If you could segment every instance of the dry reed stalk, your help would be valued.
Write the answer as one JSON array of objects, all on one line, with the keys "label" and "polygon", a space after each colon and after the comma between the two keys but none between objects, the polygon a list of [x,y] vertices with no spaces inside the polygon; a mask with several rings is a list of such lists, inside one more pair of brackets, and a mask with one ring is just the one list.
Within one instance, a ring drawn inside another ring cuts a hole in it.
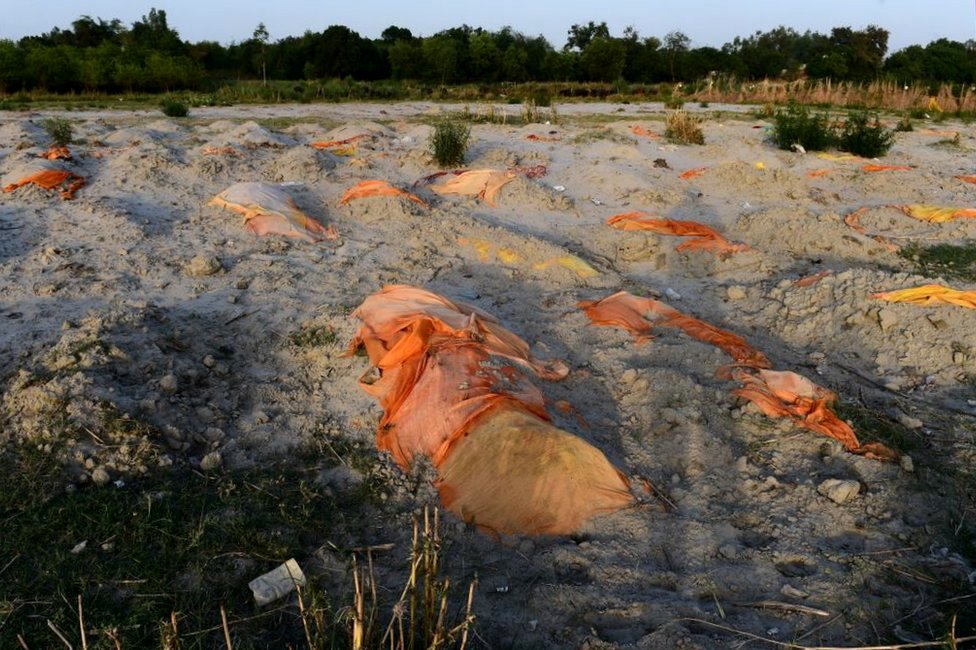
[{"label": "dry reed stalk", "polygon": [[223,604],[221,604],[220,609],[222,625],[223,632],[227,650],[233,650],[233,648],[225,609]]}]

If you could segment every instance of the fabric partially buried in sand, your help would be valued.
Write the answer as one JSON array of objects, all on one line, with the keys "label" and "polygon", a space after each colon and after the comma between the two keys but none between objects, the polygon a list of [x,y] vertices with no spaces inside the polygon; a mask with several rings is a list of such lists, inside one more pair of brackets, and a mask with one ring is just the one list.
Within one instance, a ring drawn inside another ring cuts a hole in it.
[{"label": "fabric partially buried in sand", "polygon": [[399,196],[412,201],[426,208],[430,207],[425,202],[415,195],[395,187],[385,180],[365,180],[346,190],[339,202],[341,204],[345,204],[352,200],[366,198],[376,196]]},{"label": "fabric partially buried in sand", "polygon": [[[752,402],[768,417],[788,417],[800,426],[840,441],[848,451],[879,459],[896,460],[901,455],[879,443],[861,446],[852,428],[838,417],[831,407],[836,398],[834,393],[793,372],[771,370],[767,358],[739,336],[676,310],[654,299],[637,297],[622,291],[601,300],[580,302],[580,306],[594,324],[620,327],[632,333],[639,343],[650,339],[653,326],[677,327],[693,338],[716,346],[728,354],[736,363],[729,374],[743,386],[731,392]],[[728,372],[725,368],[720,374]]]},{"label": "fabric partially buried in sand", "polygon": [[332,226],[326,227],[300,210],[290,196],[278,185],[262,182],[246,182],[233,185],[217,195],[211,200],[211,204],[222,207],[242,215],[247,230],[258,235],[274,234],[301,239],[310,242],[316,242],[328,239],[337,239],[338,235]]},{"label": "fabric partially buried in sand", "polygon": [[731,242],[713,228],[697,222],[652,217],[642,212],[630,212],[616,215],[609,218],[607,224],[617,229],[626,231],[643,230],[659,234],[672,235],[691,238],[675,247],[677,251],[692,250],[704,250],[713,252],[717,254],[728,254],[750,250],[746,244]]},{"label": "fabric partially buried in sand", "polygon": [[440,195],[461,195],[482,198],[489,206],[496,207],[495,199],[502,187],[513,180],[517,174],[513,171],[488,169],[480,169],[448,173],[429,178],[431,183],[431,190]]},{"label": "fabric partially buried in sand", "polygon": [[958,306],[976,310],[976,291],[966,291],[953,289],[945,286],[934,284],[929,284],[921,286],[886,292],[874,293],[872,297],[892,302],[904,302],[917,305],[929,306],[948,305]]},{"label": "fabric partially buried in sand", "polygon": [[87,183],[83,177],[67,170],[52,168],[44,168],[37,171],[30,173],[3,187],[3,192],[8,193],[12,192],[23,186],[32,184],[47,190],[58,190],[61,197],[66,200],[73,199],[77,191]]},{"label": "fabric partially buried in sand", "polygon": [[400,285],[388,287],[368,298],[354,314],[364,322],[352,343],[352,350],[364,347],[373,366],[359,381],[364,390],[377,398],[384,412],[377,431],[377,447],[390,452],[401,467],[409,468],[418,453],[430,457],[439,474],[438,485],[445,506],[467,521],[493,533],[566,534],[577,530],[594,515],[621,509],[634,503],[627,480],[596,447],[550,424],[543,394],[528,380],[527,371],[556,379],[564,377],[569,370],[560,362],[541,363],[530,356],[527,344],[485,313],[420,288]]}]

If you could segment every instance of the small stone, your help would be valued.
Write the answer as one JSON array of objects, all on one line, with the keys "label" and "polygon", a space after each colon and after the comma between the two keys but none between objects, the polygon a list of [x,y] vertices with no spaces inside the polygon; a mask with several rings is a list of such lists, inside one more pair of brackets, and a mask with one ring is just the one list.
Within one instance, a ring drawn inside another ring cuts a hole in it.
[{"label": "small stone", "polygon": [[227,302],[230,304],[236,304],[238,301],[237,295],[231,294],[227,296]]},{"label": "small stone", "polygon": [[203,365],[208,368],[213,368],[216,364],[215,358],[211,355],[206,355],[202,361]]},{"label": "small stone", "polygon": [[893,327],[898,324],[899,320],[894,310],[889,308],[881,308],[878,313],[878,321],[882,331],[886,332]]},{"label": "small stone", "polygon": [[780,591],[782,595],[792,598],[803,599],[807,598],[809,595],[808,593],[796,588],[791,585],[787,583],[788,584],[784,584]]},{"label": "small stone", "polygon": [[206,454],[200,461],[200,469],[204,471],[211,471],[220,467],[222,463],[222,457],[219,451],[213,451]]},{"label": "small stone", "polygon": [[735,468],[738,473],[748,473],[749,467],[748,458],[745,456],[740,456],[736,461]]},{"label": "small stone", "polygon": [[161,378],[159,384],[162,391],[169,394],[175,393],[178,388],[178,380],[176,376],[172,374],[168,374]]},{"label": "small stone", "polygon": [[92,471],[91,478],[93,483],[98,486],[103,486],[109,483],[111,478],[108,472],[103,467],[98,467]]},{"label": "small stone", "polygon": [[745,289],[742,286],[734,285],[727,288],[727,295],[728,299],[736,301],[745,299],[747,296]]},{"label": "small stone", "polygon": [[197,277],[209,276],[218,273],[222,268],[222,263],[216,256],[210,256],[198,255],[193,258],[184,266],[184,271],[188,276]]},{"label": "small stone", "polygon": [[727,544],[722,546],[718,549],[718,554],[723,558],[729,560],[736,560],[739,556],[739,551],[737,547],[731,544]]},{"label": "small stone", "polygon": [[235,287],[239,290],[247,290],[249,287],[249,281],[242,279],[237,281]]},{"label": "small stone", "polygon": [[900,413],[898,416],[898,421],[907,428],[915,430],[917,429],[921,429],[923,425],[923,421],[919,419],[904,413]]},{"label": "small stone", "polygon": [[852,480],[828,479],[819,485],[817,489],[818,493],[834,502],[838,504],[843,504],[849,501],[858,495],[860,490],[860,483]]},{"label": "small stone", "polygon": [[901,457],[899,462],[901,467],[903,471],[911,473],[914,472],[914,465],[911,456],[906,454]]}]

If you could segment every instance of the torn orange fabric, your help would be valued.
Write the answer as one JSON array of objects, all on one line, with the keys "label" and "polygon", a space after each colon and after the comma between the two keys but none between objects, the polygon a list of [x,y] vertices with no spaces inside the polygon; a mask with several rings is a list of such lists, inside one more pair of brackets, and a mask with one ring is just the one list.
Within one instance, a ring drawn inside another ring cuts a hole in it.
[{"label": "torn orange fabric", "polygon": [[202,155],[222,155],[234,157],[238,156],[239,152],[232,146],[204,146],[201,150]]},{"label": "torn orange fabric", "polygon": [[901,165],[893,165],[875,164],[867,163],[862,166],[862,170],[866,172],[895,171],[909,171],[913,169],[913,167]]},{"label": "torn orange fabric", "polygon": [[358,140],[368,136],[370,134],[361,134],[340,140],[320,141],[315,141],[310,143],[309,146],[318,149],[329,149],[353,144],[357,142]]},{"label": "torn orange fabric", "polygon": [[826,270],[803,277],[796,280],[791,285],[798,288],[803,288],[811,286],[817,283],[821,280],[834,274],[834,270]]},{"label": "torn orange fabric", "polygon": [[67,170],[51,169],[42,169],[2,188],[4,193],[10,193],[23,186],[30,184],[36,185],[44,189],[51,190],[59,189],[60,196],[65,200],[73,199],[77,191],[87,183],[84,178]]},{"label": "torn orange fabric", "polygon": [[627,231],[636,230],[646,230],[660,234],[673,235],[693,238],[676,246],[676,251],[693,250],[705,250],[714,252],[718,254],[728,254],[751,250],[748,245],[741,243],[732,243],[714,229],[698,222],[649,217],[646,213],[638,212],[629,212],[612,216],[607,221],[608,225],[618,229]]},{"label": "torn orange fabric", "polygon": [[933,223],[944,223],[959,218],[976,218],[976,209],[968,208],[947,207],[925,204],[912,204],[908,205],[895,205],[891,206],[914,218]]},{"label": "torn orange fabric", "polygon": [[529,134],[525,136],[526,140],[538,142],[557,142],[562,139],[558,136],[554,136],[533,134]]},{"label": "torn orange fabric", "polygon": [[660,135],[654,132],[647,129],[640,125],[634,125],[631,129],[632,133],[636,136],[641,137],[646,137],[650,138],[655,139],[660,137]]},{"label": "torn orange fabric", "polygon": [[922,286],[872,294],[872,297],[892,302],[905,302],[913,304],[926,306],[941,305],[953,305],[972,309],[976,309],[976,291],[968,291],[958,290],[935,284],[930,284]]},{"label": "torn orange fabric", "polygon": [[453,194],[479,197],[491,206],[496,208],[495,197],[504,185],[514,180],[516,173],[512,171],[488,169],[480,169],[446,173],[430,178],[433,183],[430,189],[441,195]]},{"label": "torn orange fabric", "polygon": [[952,177],[961,181],[972,184],[976,184],[976,175],[959,175]]},{"label": "torn orange fabric", "polygon": [[933,136],[950,138],[954,138],[960,134],[956,131],[948,130],[940,130],[927,128],[925,129],[919,129],[918,133],[925,135]]},{"label": "torn orange fabric", "polygon": [[827,168],[822,168],[809,171],[806,174],[807,177],[812,178],[821,177],[831,173],[835,170]]},{"label": "torn orange fabric", "polygon": [[852,428],[838,417],[831,407],[836,400],[836,394],[793,372],[762,369],[752,372],[735,369],[732,377],[743,384],[743,388],[733,389],[733,394],[744,398],[755,404],[768,418],[789,417],[802,427],[840,441],[848,451],[855,452],[860,448],[860,444]]},{"label": "torn orange fabric", "polygon": [[50,160],[72,160],[72,154],[67,146],[52,145],[50,148],[40,155],[40,157]]},{"label": "torn orange fabric", "polygon": [[566,376],[568,368],[560,361],[542,362],[531,357],[527,344],[486,313],[419,288],[401,285],[387,287],[366,299],[354,315],[363,321],[350,350],[364,348],[373,366],[359,382],[379,402],[384,411],[377,434],[377,447],[389,451],[401,467],[408,468],[418,454],[429,456],[438,473],[437,487],[445,506],[465,520],[494,533],[564,534],[576,531],[592,517],[633,505],[628,480],[592,445],[550,424],[542,393],[528,380],[527,371],[555,380]]},{"label": "torn orange fabric", "polygon": [[687,170],[679,175],[679,178],[687,180],[695,178],[700,176],[704,174],[707,169],[706,167],[700,167]]},{"label": "torn orange fabric", "polygon": [[261,182],[248,182],[233,185],[214,197],[210,203],[243,215],[245,223],[245,229],[257,235],[276,234],[300,239],[310,242],[317,242],[328,239],[338,239],[338,234],[332,226],[326,227],[300,210],[290,196],[278,185]]},{"label": "torn orange fabric", "polygon": [[[899,454],[879,443],[861,446],[851,428],[830,409],[837,395],[792,372],[771,370],[769,360],[739,336],[676,310],[656,300],[634,296],[624,290],[598,301],[585,301],[578,304],[594,324],[620,327],[630,332],[639,344],[652,338],[651,331],[656,326],[678,327],[691,337],[719,347],[737,362],[730,376],[744,385],[732,392],[754,403],[769,417],[790,417],[800,426],[839,440],[850,451],[883,460],[897,460]],[[659,318],[649,318],[647,314],[653,314]]]},{"label": "torn orange fabric", "polygon": [[414,202],[426,208],[430,207],[425,202],[415,195],[395,187],[385,180],[365,180],[346,190],[339,202],[340,205],[348,203],[350,200],[375,196],[401,196]]},{"label": "torn orange fabric", "polygon": [[[639,345],[653,338],[651,333],[653,328],[659,326],[678,328],[694,339],[714,345],[725,352],[739,365],[755,368],[767,368],[771,365],[764,355],[750,345],[740,336],[679,311],[658,300],[635,296],[624,290],[597,301],[582,301],[578,305],[594,324],[620,327],[632,334]],[[647,314],[653,314],[655,318],[649,318]]]}]

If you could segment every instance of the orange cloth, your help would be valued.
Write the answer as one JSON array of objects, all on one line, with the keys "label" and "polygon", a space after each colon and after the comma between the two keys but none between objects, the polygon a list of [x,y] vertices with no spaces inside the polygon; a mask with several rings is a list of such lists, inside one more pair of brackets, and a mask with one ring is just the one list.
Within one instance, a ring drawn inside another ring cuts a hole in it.
[{"label": "orange cloth", "polygon": [[685,221],[651,217],[641,212],[621,213],[611,217],[607,221],[608,225],[621,230],[646,230],[660,234],[683,236],[693,238],[675,247],[677,251],[692,250],[706,250],[721,254],[730,254],[750,250],[746,244],[730,242],[715,230],[708,226],[692,221]]},{"label": "orange cloth", "polygon": [[341,147],[345,145],[351,145],[360,139],[368,136],[370,134],[360,134],[341,140],[319,141],[310,142],[309,146],[318,149],[328,149],[336,147]]},{"label": "orange cloth", "polygon": [[72,154],[67,146],[52,145],[47,151],[40,155],[40,157],[50,160],[72,160]]},{"label": "orange cloth", "polygon": [[430,207],[425,202],[415,195],[395,187],[386,181],[382,180],[365,180],[346,190],[338,204],[342,205],[349,202],[350,200],[375,196],[401,196],[414,202],[426,208]]},{"label": "orange cloth", "polygon": [[453,194],[475,196],[485,201],[489,205],[495,208],[495,197],[503,186],[515,179],[516,172],[512,171],[488,169],[442,172],[431,176],[424,179],[433,183],[431,189],[435,192],[442,195]]},{"label": "orange cloth", "polygon": [[4,193],[9,193],[25,185],[33,184],[48,190],[57,189],[64,186],[59,192],[61,197],[65,200],[73,199],[76,192],[87,183],[84,178],[70,171],[55,169],[44,169],[29,175],[2,188]]},{"label": "orange cloth", "polygon": [[809,287],[817,283],[822,279],[831,276],[834,272],[831,270],[825,270],[814,274],[797,279],[792,284],[792,286],[799,288]]},{"label": "orange cloth", "polygon": [[868,172],[893,171],[908,171],[913,169],[912,167],[900,165],[888,165],[867,163],[862,166],[862,170]]},{"label": "orange cloth", "polygon": [[640,125],[634,125],[631,129],[632,133],[636,136],[641,137],[646,137],[654,139],[661,137],[656,133],[647,129]]},{"label": "orange cloth", "polygon": [[853,430],[847,423],[839,419],[831,408],[837,396],[830,391],[793,372],[762,369],[752,372],[735,369],[732,376],[742,384],[743,388],[733,389],[733,393],[754,403],[768,418],[789,417],[801,426],[840,441],[848,451],[856,452],[861,446]]},{"label": "orange cloth", "polygon": [[650,331],[657,326],[672,327],[680,329],[693,338],[713,345],[724,351],[740,365],[756,368],[769,368],[770,364],[766,357],[739,336],[684,313],[654,299],[635,296],[623,290],[598,301],[583,301],[578,304],[594,324],[621,327],[633,335],[638,345],[653,338]]},{"label": "orange cloth", "polygon": [[486,313],[414,286],[389,286],[366,299],[354,315],[363,321],[349,351],[364,348],[373,366],[360,380],[362,388],[377,398],[384,411],[377,434],[377,447],[389,451],[402,468],[408,468],[417,454],[429,455],[439,475],[437,486],[444,505],[469,522],[494,533],[564,534],[576,531],[593,516],[633,505],[628,480],[592,445],[550,424],[542,393],[529,381],[526,371],[553,379],[565,377],[569,369],[560,361],[542,362],[532,358],[526,343]]},{"label": "orange cloth", "polygon": [[976,175],[958,175],[953,177],[964,182],[972,184],[976,184]]},{"label": "orange cloth", "polygon": [[[755,403],[767,417],[790,417],[800,426],[839,440],[849,451],[878,459],[897,460],[900,454],[879,443],[861,446],[850,426],[841,420],[831,408],[837,395],[792,372],[770,370],[770,363],[762,353],[756,350],[739,336],[676,310],[656,300],[638,297],[622,291],[598,301],[581,301],[580,306],[594,324],[618,326],[632,333],[639,344],[650,339],[652,328],[659,325],[679,328],[692,337],[719,347],[737,362],[730,375],[742,384],[742,388],[734,389],[732,393]],[[649,318],[647,314],[654,314],[660,318]]]},{"label": "orange cloth", "polygon": [[892,302],[905,302],[913,304],[926,306],[941,305],[953,305],[972,309],[976,309],[976,291],[962,291],[935,284],[930,284],[917,287],[872,294],[872,297]]},{"label": "orange cloth", "polygon": [[947,207],[924,204],[912,204],[908,205],[900,205],[890,206],[900,210],[909,216],[917,219],[934,223],[944,223],[959,218],[976,218],[976,209],[968,208]]},{"label": "orange cloth", "polygon": [[328,239],[338,239],[338,234],[332,226],[326,227],[300,210],[289,195],[276,185],[262,182],[252,182],[234,184],[214,197],[210,203],[230,210],[243,216],[247,230],[258,235],[276,234],[300,239],[310,242],[316,242]]},{"label": "orange cloth", "polygon": [[707,169],[706,167],[700,167],[687,170],[679,175],[679,178],[687,180],[702,176]]}]

